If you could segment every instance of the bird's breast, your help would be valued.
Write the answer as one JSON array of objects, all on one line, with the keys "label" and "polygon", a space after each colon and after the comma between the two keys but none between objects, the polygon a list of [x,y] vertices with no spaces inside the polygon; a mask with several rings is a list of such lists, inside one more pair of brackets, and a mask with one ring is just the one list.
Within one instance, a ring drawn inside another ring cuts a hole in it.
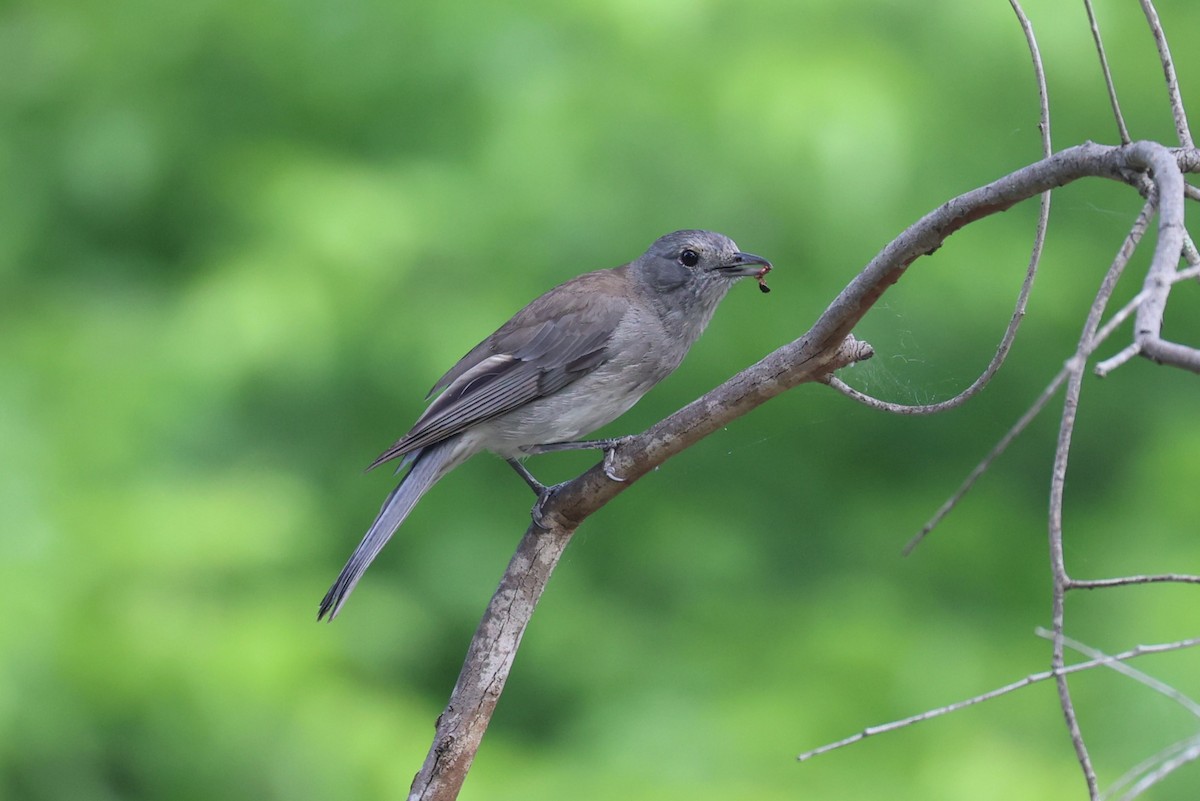
[{"label": "bird's breast", "polygon": [[602,366],[550,396],[532,402],[477,426],[483,447],[507,458],[523,456],[522,447],[533,445],[578,440],[616,419],[635,404],[658,380],[648,380],[643,371],[615,368],[611,364]]},{"label": "bird's breast", "polygon": [[531,402],[476,427],[481,446],[508,458],[523,456],[522,448],[526,446],[578,440],[613,421],[638,402],[645,393],[677,368],[695,338],[671,332],[652,308],[642,304],[631,304],[606,345],[606,358],[589,372],[550,395]]}]

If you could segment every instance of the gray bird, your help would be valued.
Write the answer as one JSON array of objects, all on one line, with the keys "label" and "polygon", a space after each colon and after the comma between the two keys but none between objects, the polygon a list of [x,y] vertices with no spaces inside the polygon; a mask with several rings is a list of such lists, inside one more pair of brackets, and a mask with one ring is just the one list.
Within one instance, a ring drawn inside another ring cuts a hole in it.
[{"label": "gray bird", "polygon": [[428,397],[441,392],[407,433],[375,460],[368,470],[398,457],[409,470],[384,503],[382,509],[321,603],[317,620],[336,616],[366,569],[426,492],[445,474],[480,451],[489,450],[506,459],[539,494],[539,507],[552,489],[541,485],[518,460],[529,454],[573,447],[612,447],[615,441],[572,442],[621,416],[651,388],[676,369],[708,323],[730,286],[740,277],[757,276],[762,291],[769,291],[762,279],[772,266],[765,258],[741,252],[730,238],[709,231],[683,230],[661,237],[638,259],[620,267],[587,273],[560,285],[536,299],[459,360],[430,390]]}]

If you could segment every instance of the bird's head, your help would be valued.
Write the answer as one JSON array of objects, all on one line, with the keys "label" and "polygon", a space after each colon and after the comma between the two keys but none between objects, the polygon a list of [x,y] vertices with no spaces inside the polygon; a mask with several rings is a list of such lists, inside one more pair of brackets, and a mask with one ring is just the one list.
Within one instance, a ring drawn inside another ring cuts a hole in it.
[{"label": "bird's head", "polygon": [[660,294],[687,287],[700,291],[719,288],[723,296],[728,285],[740,278],[755,276],[764,291],[769,291],[762,278],[770,271],[770,261],[752,253],[743,253],[729,236],[701,230],[682,230],[660,237],[634,264],[634,268]]},{"label": "bird's head", "polygon": [[763,279],[772,266],[766,259],[740,251],[731,239],[719,233],[700,230],[681,230],[664,236],[655,241],[645,253],[629,266],[634,284],[655,309],[663,323],[683,341],[692,343],[706,327],[718,305],[734,282],[743,277],[756,276],[763,291],[769,291]]},{"label": "bird's head", "polygon": [[769,291],[763,278],[772,268],[770,262],[762,257],[740,251],[735,243],[728,237],[718,233],[700,230],[680,230],[661,237],[634,263],[633,268],[652,290],[665,295],[680,290],[690,290],[699,294],[716,293],[719,300],[733,281],[743,277],[755,276],[763,292]]}]

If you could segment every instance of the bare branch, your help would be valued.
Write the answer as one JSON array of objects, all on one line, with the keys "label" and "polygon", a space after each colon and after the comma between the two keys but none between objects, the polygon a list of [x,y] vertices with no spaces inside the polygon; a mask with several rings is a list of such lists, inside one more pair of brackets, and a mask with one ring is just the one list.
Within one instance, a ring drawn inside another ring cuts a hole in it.
[{"label": "bare branch", "polygon": [[[1144,291],[1139,293],[1115,314],[1097,333],[1095,340],[1097,345],[1107,339],[1114,329],[1135,312],[1146,295]],[[1096,376],[1103,377],[1141,352],[1138,343],[1132,343],[1117,354],[1097,364],[1094,369]],[[1183,280],[1200,277],[1200,265],[1180,271],[1171,279],[1176,283]],[[1151,208],[1148,203],[1138,221],[1147,220]]]},{"label": "bare branch", "polygon": [[[1101,796],[1102,801],[1106,801],[1127,786],[1131,785],[1141,777],[1150,772],[1152,768],[1159,767],[1168,760],[1185,751],[1190,743],[1194,741],[1192,737],[1181,742],[1177,742],[1160,751],[1130,768],[1107,789]],[[1136,796],[1124,795],[1122,799],[1128,799]]]},{"label": "bare branch", "polygon": [[[1117,283],[1145,230],[1152,206],[1148,201],[1123,243],[1105,276],[1090,309],[1074,355],[1066,364],[1067,386],[1051,478],[1049,513],[1049,534],[1050,556],[1053,580],[1052,601],[1053,650],[1051,664],[1055,670],[1064,666],[1064,629],[1065,597],[1070,579],[1066,571],[1063,548],[1062,506],[1069,455],[1087,356],[1095,346],[1100,320]],[[1081,732],[1065,675],[1056,675],[1055,680],[1062,711],[1091,799],[1098,799],[1098,784],[1093,765]]]},{"label": "bare branch", "polygon": [[[830,305],[806,334],[774,352],[616,449],[609,457],[562,487],[543,505],[541,521],[547,530],[528,529],[474,637],[456,687],[439,722],[431,749],[413,784],[410,799],[454,799],[463,782],[507,678],[517,648],[545,584],[575,529],[588,517],[663,462],[770,399],[802,383],[826,380],[838,368],[872,356],[871,347],[849,336],[854,326],[920,256],[932,254],[949,236],[966,225],[1062,185],[1090,176],[1134,183],[1142,177],[1130,159],[1131,146],[1109,147],[1087,143],[1052,155],[989,184],[959,196],[921,218],[878,253]],[[609,479],[607,470],[625,478],[620,482]]]},{"label": "bare branch", "polygon": [[[1196,717],[1200,719],[1200,704],[1176,689],[1110,656],[1079,641],[1064,636],[1063,641],[1065,645],[1091,659],[1100,661],[1103,665],[1134,680],[1174,701]],[[1038,636],[1048,639],[1055,638],[1055,633],[1039,627],[1036,631]]]},{"label": "bare branch", "polygon": [[1196,736],[1176,744],[1160,753],[1161,761],[1157,770],[1148,774],[1131,787],[1129,791],[1121,796],[1120,801],[1131,801],[1181,767],[1200,758],[1200,736]]},{"label": "bare branch", "polygon": [[[1048,90],[1043,62],[1031,22],[1017,0],[1010,0],[1010,4],[1018,18],[1032,58],[1039,99],[1039,129],[1042,139],[1042,158],[1048,158],[1053,153],[1051,133]],[[1048,204],[1049,194],[1044,194],[1043,198],[1045,202],[1043,215],[1048,217]]]},{"label": "bare branch", "polygon": [[1169,100],[1177,132],[1181,146],[1185,148],[1195,148],[1190,132],[1169,47],[1155,7],[1152,0],[1141,0],[1141,6],[1152,31],[1159,54],[1167,86]]},{"label": "bare branch", "polygon": [[573,534],[574,530],[556,527],[544,532],[531,523],[522,539],[476,631],[449,703],[437,721],[434,742],[422,768],[414,779],[409,799],[453,799],[457,797],[505,684],[524,631],[549,578]]},{"label": "bare branch", "polygon": [[797,756],[797,761],[806,761],[812,758],[858,742],[868,737],[896,730],[957,711],[1007,694],[1045,680],[1102,666],[1112,661],[1121,662],[1148,654],[1180,650],[1200,645],[1200,637],[1170,643],[1140,646],[1118,654],[1095,659],[1053,670],[1033,674],[983,694],[900,720],[867,728],[856,734],[838,741],[805,752]]},{"label": "bare branch", "polygon": [[[1135,341],[1144,355],[1188,367],[1184,352],[1193,350],[1161,341],[1159,336],[1166,299],[1175,276],[1183,244],[1183,182],[1179,164],[1174,154],[1159,145],[1139,141],[1126,147],[1131,165],[1150,172],[1154,182],[1152,198],[1159,205],[1159,236],[1143,290],[1145,296],[1137,306]],[[1095,347],[1100,319],[1140,234],[1136,224],[1110,268],[1090,309],[1075,356],[1068,363],[1068,381],[1051,482],[1049,521],[1050,554],[1053,578],[1052,616],[1053,632],[1052,668],[1063,667],[1065,595],[1072,583],[1064,563],[1062,536],[1062,506],[1068,460],[1087,355]],[[1078,722],[1065,674],[1055,678],[1065,721],[1092,800],[1098,798],[1097,779]],[[1149,202],[1139,218],[1144,220],[1149,210]]]},{"label": "bare branch", "polygon": [[1123,144],[1129,144],[1131,140],[1119,103],[1098,24],[1094,11],[1091,0],[1084,0],[1084,2],[1100,62],[1112,109],[1117,126],[1120,139]]},{"label": "bare branch", "polygon": [[[1139,576],[1091,581],[1072,580],[1066,570],[1063,549],[1062,505],[1069,454],[1087,359],[1124,319],[1136,313],[1134,343],[1096,368],[1101,375],[1139,354],[1159,362],[1200,372],[1200,350],[1166,341],[1161,337],[1163,316],[1171,287],[1187,272],[1178,270],[1181,255],[1194,267],[1200,258],[1184,226],[1183,199],[1200,199],[1200,194],[1183,180],[1182,171],[1195,171],[1197,160],[1166,40],[1151,0],[1142,0],[1142,6],[1155,37],[1167,83],[1173,117],[1183,150],[1172,152],[1159,145],[1145,142],[1131,144],[1090,0],[1085,2],[1119,134],[1128,147],[1129,165],[1142,174],[1125,177],[1149,199],[1104,278],[1091,307],[1075,353],[1036,403],[984,460],[904,551],[909,552],[965,493],[1065,381],[1066,391],[1051,483],[1049,533],[1053,588],[1052,668],[1065,721],[1092,800],[1099,798],[1097,778],[1080,728],[1068,684],[1063,652],[1067,645],[1083,648],[1064,636],[1065,595],[1070,590],[1165,582],[1200,583],[1200,577],[1178,574]],[[1116,284],[1145,231],[1155,207],[1159,211],[1158,240],[1142,291],[1103,327],[1099,326]],[[919,407],[903,407],[874,400],[838,382],[833,386],[868,405],[902,413],[928,413],[959,405],[977,389],[975,385],[946,403]],[[1190,741],[1175,758],[1164,758],[1157,771],[1139,782],[1125,797],[1132,798],[1179,766],[1200,757],[1200,747]],[[1200,704],[1139,672],[1090,651],[1102,662],[1168,695],[1200,717]],[[839,743],[801,755],[801,759],[944,712],[936,711],[888,726],[872,728]],[[981,378],[984,384],[1003,358],[993,360]],[[1011,3],[1024,24],[1024,15],[1015,0]]]},{"label": "bare branch", "polygon": [[1040,413],[1065,381],[1068,374],[1067,368],[1063,368],[1051,381],[1035,401],[983,459],[975,467],[952,496],[948,498],[916,535],[908,541],[902,550],[904,556],[909,556],[924,539],[958,504],[994,462]]},{"label": "bare branch", "polygon": [[[952,398],[935,404],[919,405],[900,404],[884,401],[853,388],[836,378],[828,382],[830,386],[853,400],[880,411],[909,415],[927,415],[941,412],[960,406],[987,386],[1004,362],[1011,348],[1024,315],[1043,251],[1051,204],[1051,192],[1042,193],[1034,242],[1024,280],[1008,325],[991,360],[982,373],[964,390]],[[1048,158],[1052,152],[1048,93],[1043,65],[1032,26],[1017,0],[1009,0],[1024,32],[1033,63],[1039,98],[1040,110],[1039,130],[1042,138],[1043,157]]]},{"label": "bare branch", "polygon": [[[984,458],[976,466],[952,496],[945,502],[922,528],[905,546],[902,551],[903,555],[908,556],[963,498],[994,462],[1028,426],[1038,415],[1067,378],[1072,362],[1068,362],[1067,366],[1060,370],[1031,406]],[[1133,224],[1114,262],[1114,268],[1119,271],[1110,279],[1114,282],[1124,269],[1144,234],[1148,226],[1153,207],[1147,202]],[[1121,322],[1134,312],[1143,295],[1139,294],[1136,298],[1125,306],[1104,326],[1094,335],[1082,354],[1085,359],[1104,341]],[[1132,356],[1138,351],[1135,347]]]},{"label": "bare branch", "polygon": [[1113,356],[1096,364],[1093,370],[1094,374],[1101,378],[1106,377],[1109,373],[1135,358],[1140,352],[1140,347],[1135,343],[1131,343]]},{"label": "bare branch", "polygon": [[[696,408],[717,416],[716,408],[737,405],[737,398],[744,390],[744,377],[751,367],[637,438],[645,444],[641,454],[625,462],[626,481],[614,482],[605,475],[603,462],[568,485],[547,503],[539,525],[529,525],[478,627],[448,705],[438,719],[433,744],[411,787],[409,800],[444,801],[458,795],[504,687],[523,634],[550,577],[579,524],[586,517],[669,456],[677,438],[690,444],[716,428],[695,417]],[[832,353],[816,354],[793,368],[787,380],[798,383],[823,379],[827,372],[872,357],[871,347],[850,336],[836,345]]]},{"label": "bare branch", "polygon": [[1072,579],[1067,582],[1066,589],[1103,589],[1115,587],[1154,583],[1183,583],[1200,584],[1200,576],[1187,574],[1157,574],[1153,575],[1138,575],[1107,579],[1087,580]]},{"label": "bare branch", "polygon": [[[1200,704],[1175,688],[1125,663],[1119,658],[1107,655],[1078,641],[1038,627],[1036,633],[1040,636],[1049,639],[1061,638],[1065,645],[1113,670],[1134,680],[1170,699],[1196,717],[1200,719]],[[1129,781],[1128,776],[1140,773],[1150,765],[1158,764],[1157,770],[1144,776],[1121,799],[1133,799],[1176,769],[1200,756],[1200,735],[1173,745],[1150,760],[1144,762],[1116,783],[1101,798],[1107,798],[1117,789]]]},{"label": "bare branch", "polygon": [[1157,187],[1159,214],[1158,238],[1152,262],[1143,286],[1147,296],[1140,305],[1136,317],[1135,341],[1141,348],[1142,354],[1155,361],[1185,368],[1200,373],[1200,350],[1165,341],[1160,337],[1166,304],[1182,254],[1184,238],[1183,178],[1178,163],[1172,153],[1162,146],[1146,142],[1140,142],[1130,146],[1129,153],[1131,164],[1150,170]]}]

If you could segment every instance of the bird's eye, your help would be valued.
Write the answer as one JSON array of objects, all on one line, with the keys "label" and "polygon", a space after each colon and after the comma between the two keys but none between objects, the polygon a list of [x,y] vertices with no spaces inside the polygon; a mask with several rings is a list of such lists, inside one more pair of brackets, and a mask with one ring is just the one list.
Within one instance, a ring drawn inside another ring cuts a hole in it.
[{"label": "bird's eye", "polygon": [[696,251],[690,249],[686,249],[681,252],[679,259],[682,264],[688,267],[693,267],[697,265],[699,261],[699,256]]}]

